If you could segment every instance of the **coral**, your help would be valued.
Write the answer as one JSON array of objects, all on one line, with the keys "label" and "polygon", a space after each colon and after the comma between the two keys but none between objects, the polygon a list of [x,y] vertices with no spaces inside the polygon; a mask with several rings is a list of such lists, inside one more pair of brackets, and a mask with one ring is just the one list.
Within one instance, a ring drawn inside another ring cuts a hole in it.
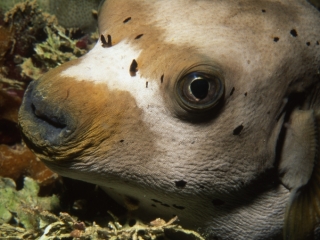
[{"label": "coral", "polygon": [[[42,13],[37,7],[35,1],[31,2],[20,3],[14,6],[14,8],[7,12],[0,21],[0,27],[1,31],[6,32],[7,36],[2,36],[2,42],[5,43],[4,47],[0,48],[0,55],[1,57],[0,62],[1,66],[0,71],[0,81],[6,89],[8,86],[8,81],[19,81],[26,83],[32,80],[21,75],[21,69],[19,65],[22,63],[23,59],[31,56],[34,52],[33,47],[35,43],[44,41],[46,38],[46,34],[43,29],[47,26],[51,26],[52,24],[57,23],[57,21],[54,16]],[[10,88],[13,89],[15,88],[9,84]]]},{"label": "coral", "polygon": [[0,144],[14,144],[14,143],[19,141],[20,139],[20,135],[18,131],[17,125],[18,117],[18,109],[21,103],[21,98],[7,91],[4,91],[0,84]]},{"label": "coral", "polygon": [[[50,69],[64,62],[80,56],[87,52],[96,41],[97,37],[97,33],[92,35],[85,34],[79,29],[66,29],[59,25],[56,17],[42,11],[38,6],[36,1],[25,1],[15,5],[14,7],[4,14],[0,15],[0,84],[3,84],[3,88],[9,88],[18,92],[24,89],[26,84],[32,80],[36,79]],[[56,3],[61,5],[67,1],[53,1],[52,4],[57,8]],[[68,1],[68,5],[72,2],[79,7],[81,3],[77,4],[73,1]],[[84,1],[91,3],[94,1]],[[45,1],[38,1],[40,3]]]},{"label": "coral", "polygon": [[0,65],[2,65],[5,59],[5,55],[11,48],[11,47],[13,40],[13,31],[10,31],[9,27],[1,26],[0,27]]},{"label": "coral", "polygon": [[[44,27],[47,35],[47,40],[40,43],[35,44],[34,51],[35,49],[35,54],[33,54],[31,58],[24,59],[21,65],[22,69],[22,74],[29,77],[33,79],[39,78],[42,74],[50,69],[62,64],[63,63],[79,57],[83,55],[87,52],[90,47],[89,43],[93,43],[97,39],[90,38],[86,35],[81,39],[71,40],[73,33],[64,29],[60,26],[54,25]],[[87,39],[87,45],[85,39]]]},{"label": "coral", "polygon": [[[42,186],[53,185],[58,178],[56,174],[51,171],[41,162],[37,160],[35,156],[22,142],[18,127],[17,120],[18,111],[23,93],[28,82],[37,78],[50,69],[64,62],[78,57],[87,52],[90,44],[93,40],[77,31],[68,31],[58,25],[55,17],[42,12],[38,7],[35,1],[25,1],[27,2],[19,3],[6,13],[0,21],[0,176],[13,178],[16,182],[25,176],[29,176],[33,178]],[[89,44],[80,44],[84,49],[76,47],[78,42]]]},{"label": "coral", "polygon": [[38,11],[34,2],[19,4],[6,14],[0,25],[0,80],[0,176],[12,178],[17,182],[25,176],[31,176],[43,186],[54,183],[57,179],[57,175],[51,171],[42,163],[37,160],[35,156],[22,142],[18,126],[18,110],[20,106],[22,95],[28,79],[21,77],[21,69],[19,66],[19,59],[21,62],[23,57],[27,57],[33,54],[33,45],[35,41],[35,36],[45,39],[45,33],[43,29],[47,24],[51,24],[55,22],[54,17],[45,17]]},{"label": "coral", "polygon": [[[37,2],[41,9],[51,14],[56,16],[58,20],[60,25],[66,28],[79,28],[87,32],[93,31],[96,27],[96,14],[92,11],[98,9],[99,4],[102,0],[67,0],[69,1],[61,0],[38,0]],[[16,4],[20,2],[25,2],[25,0],[2,0],[0,3],[0,10],[4,11],[8,11],[10,9]]]},{"label": "coral", "polygon": [[[57,210],[61,211],[61,206],[59,206],[59,199],[54,195],[50,197],[39,197],[39,184],[31,178],[25,177],[22,190],[16,190],[17,187],[14,181],[8,178],[0,178],[0,239],[43,239],[41,240],[54,239],[58,240],[67,239],[93,240],[104,239],[124,239],[146,239],[150,240],[171,239],[204,240],[199,234],[193,231],[185,229],[176,224],[178,218],[175,217],[167,222],[161,219],[156,219],[148,224],[143,223],[138,220],[127,219],[121,222],[111,213],[103,215],[104,220],[108,219],[108,214],[110,220],[102,225],[106,227],[102,227],[94,222],[88,221],[80,221],[69,213],[64,212],[60,212],[59,216],[56,215]],[[108,205],[110,203],[105,201],[99,207]],[[86,196],[91,193],[85,192]],[[90,198],[95,198],[92,194]]]},{"label": "coral", "polygon": [[[15,182],[9,178],[0,178],[0,224],[11,222],[13,222],[18,226],[22,226],[23,228],[28,230],[40,228],[47,219],[43,216],[45,211],[53,211],[59,208],[59,202],[58,198],[54,195],[50,197],[38,197],[39,186],[33,179],[26,177],[24,180],[24,186],[22,190],[17,191]],[[4,234],[1,230],[0,234]]]},{"label": "coral", "polygon": [[21,144],[21,138],[17,123],[18,121],[18,109],[21,103],[21,98],[15,94],[3,90],[0,85],[0,176],[5,177],[9,177],[17,181],[24,176],[30,176],[40,183],[43,186],[52,184],[57,180],[57,175],[48,169],[44,164],[37,160],[34,154],[25,146]]},{"label": "coral", "polygon": [[24,145],[18,144],[11,146],[9,146],[1,143],[0,148],[0,176],[5,177],[11,178],[17,182],[25,176],[29,176],[38,182],[42,186],[47,186],[54,183],[57,179],[58,175],[47,168],[43,163],[36,159],[35,155],[26,147]]},{"label": "coral", "polygon": [[[17,239],[25,239],[32,234],[32,239],[36,238],[41,240],[54,239],[59,240],[70,238],[84,240],[90,240],[107,239],[114,240],[121,239],[125,240],[130,239],[144,239],[153,240],[168,239],[205,240],[199,234],[193,231],[184,229],[174,223],[175,218],[166,223],[161,219],[157,219],[158,222],[162,222],[162,224],[156,226],[144,224],[140,222],[136,222],[132,227],[127,224],[123,226],[115,220],[109,222],[108,227],[104,228],[101,227],[94,222],[92,224],[79,221],[67,213],[61,212],[59,217],[45,210],[39,210],[41,207],[23,208],[19,211],[20,207],[17,205],[12,209],[16,214],[16,218],[20,220],[24,228],[18,227],[14,229],[11,225],[7,224],[0,226],[0,236]],[[8,219],[11,217],[9,212],[5,209],[0,207],[0,214],[4,214]],[[45,198],[47,208],[49,203],[52,205],[56,204],[54,198],[51,199]],[[8,194],[16,199],[19,199],[13,191]],[[6,184],[10,186],[14,183],[7,180],[10,179],[5,179]],[[28,232],[27,229],[33,229],[33,231]],[[45,199],[41,199],[42,205]],[[1,182],[0,184],[0,193],[1,191]],[[10,206],[15,205],[10,203]],[[32,179],[26,179],[29,181]]]}]

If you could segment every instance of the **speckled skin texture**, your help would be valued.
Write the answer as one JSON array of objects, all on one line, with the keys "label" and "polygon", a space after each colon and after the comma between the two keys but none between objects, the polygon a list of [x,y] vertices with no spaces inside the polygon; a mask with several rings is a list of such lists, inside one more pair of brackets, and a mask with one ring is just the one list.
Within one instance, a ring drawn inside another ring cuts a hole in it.
[{"label": "speckled skin texture", "polygon": [[[50,168],[62,175],[94,183],[103,187],[113,198],[127,206],[135,203],[138,209],[136,213],[148,220],[158,217],[169,218],[177,214],[181,224],[200,231],[208,239],[272,239],[281,238],[285,209],[291,191],[281,184],[276,153],[277,143],[284,121],[283,112],[285,100],[293,93],[307,91],[318,82],[318,70],[320,63],[320,48],[319,13],[305,1],[231,1],[203,1],[183,0],[169,1],[107,0],[102,7],[99,16],[99,31],[109,43],[100,40],[92,51],[83,57],[53,70],[29,86],[20,113],[20,123],[26,142]],[[224,93],[214,108],[204,111],[193,111],[182,105],[178,93],[177,83],[189,72],[205,72],[219,78],[224,89]],[[129,70],[134,58],[139,65],[134,77]],[[300,37],[295,37],[289,32],[294,29]]]}]

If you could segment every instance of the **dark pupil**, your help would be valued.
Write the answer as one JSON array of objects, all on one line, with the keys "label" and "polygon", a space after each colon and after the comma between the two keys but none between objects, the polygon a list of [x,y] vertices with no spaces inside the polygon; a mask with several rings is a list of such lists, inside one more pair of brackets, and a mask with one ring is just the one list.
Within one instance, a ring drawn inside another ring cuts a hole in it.
[{"label": "dark pupil", "polygon": [[209,84],[208,81],[202,79],[200,80],[196,80],[191,83],[190,88],[191,91],[194,96],[199,99],[203,99],[207,97],[209,88]]}]

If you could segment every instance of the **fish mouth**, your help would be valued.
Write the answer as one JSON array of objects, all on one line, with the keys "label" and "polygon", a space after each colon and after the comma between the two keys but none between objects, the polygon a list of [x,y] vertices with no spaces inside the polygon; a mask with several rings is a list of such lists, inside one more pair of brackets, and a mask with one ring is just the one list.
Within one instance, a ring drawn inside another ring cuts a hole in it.
[{"label": "fish mouth", "polygon": [[67,126],[63,117],[58,117],[53,115],[49,112],[50,113],[46,113],[44,109],[41,109],[41,105],[39,108],[34,105],[36,104],[32,103],[31,107],[33,113],[37,119],[42,120],[43,123],[46,123],[53,128],[58,130],[66,128]]}]

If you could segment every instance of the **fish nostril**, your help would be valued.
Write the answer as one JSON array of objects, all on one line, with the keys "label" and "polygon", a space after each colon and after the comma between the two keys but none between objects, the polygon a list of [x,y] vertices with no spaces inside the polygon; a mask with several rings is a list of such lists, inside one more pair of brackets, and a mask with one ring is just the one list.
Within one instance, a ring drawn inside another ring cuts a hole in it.
[{"label": "fish nostril", "polygon": [[53,116],[49,116],[41,111],[42,110],[37,109],[33,103],[32,102],[31,107],[33,112],[36,117],[41,120],[47,123],[55,128],[59,129],[63,129],[67,126],[66,124],[61,122],[57,117]]}]

